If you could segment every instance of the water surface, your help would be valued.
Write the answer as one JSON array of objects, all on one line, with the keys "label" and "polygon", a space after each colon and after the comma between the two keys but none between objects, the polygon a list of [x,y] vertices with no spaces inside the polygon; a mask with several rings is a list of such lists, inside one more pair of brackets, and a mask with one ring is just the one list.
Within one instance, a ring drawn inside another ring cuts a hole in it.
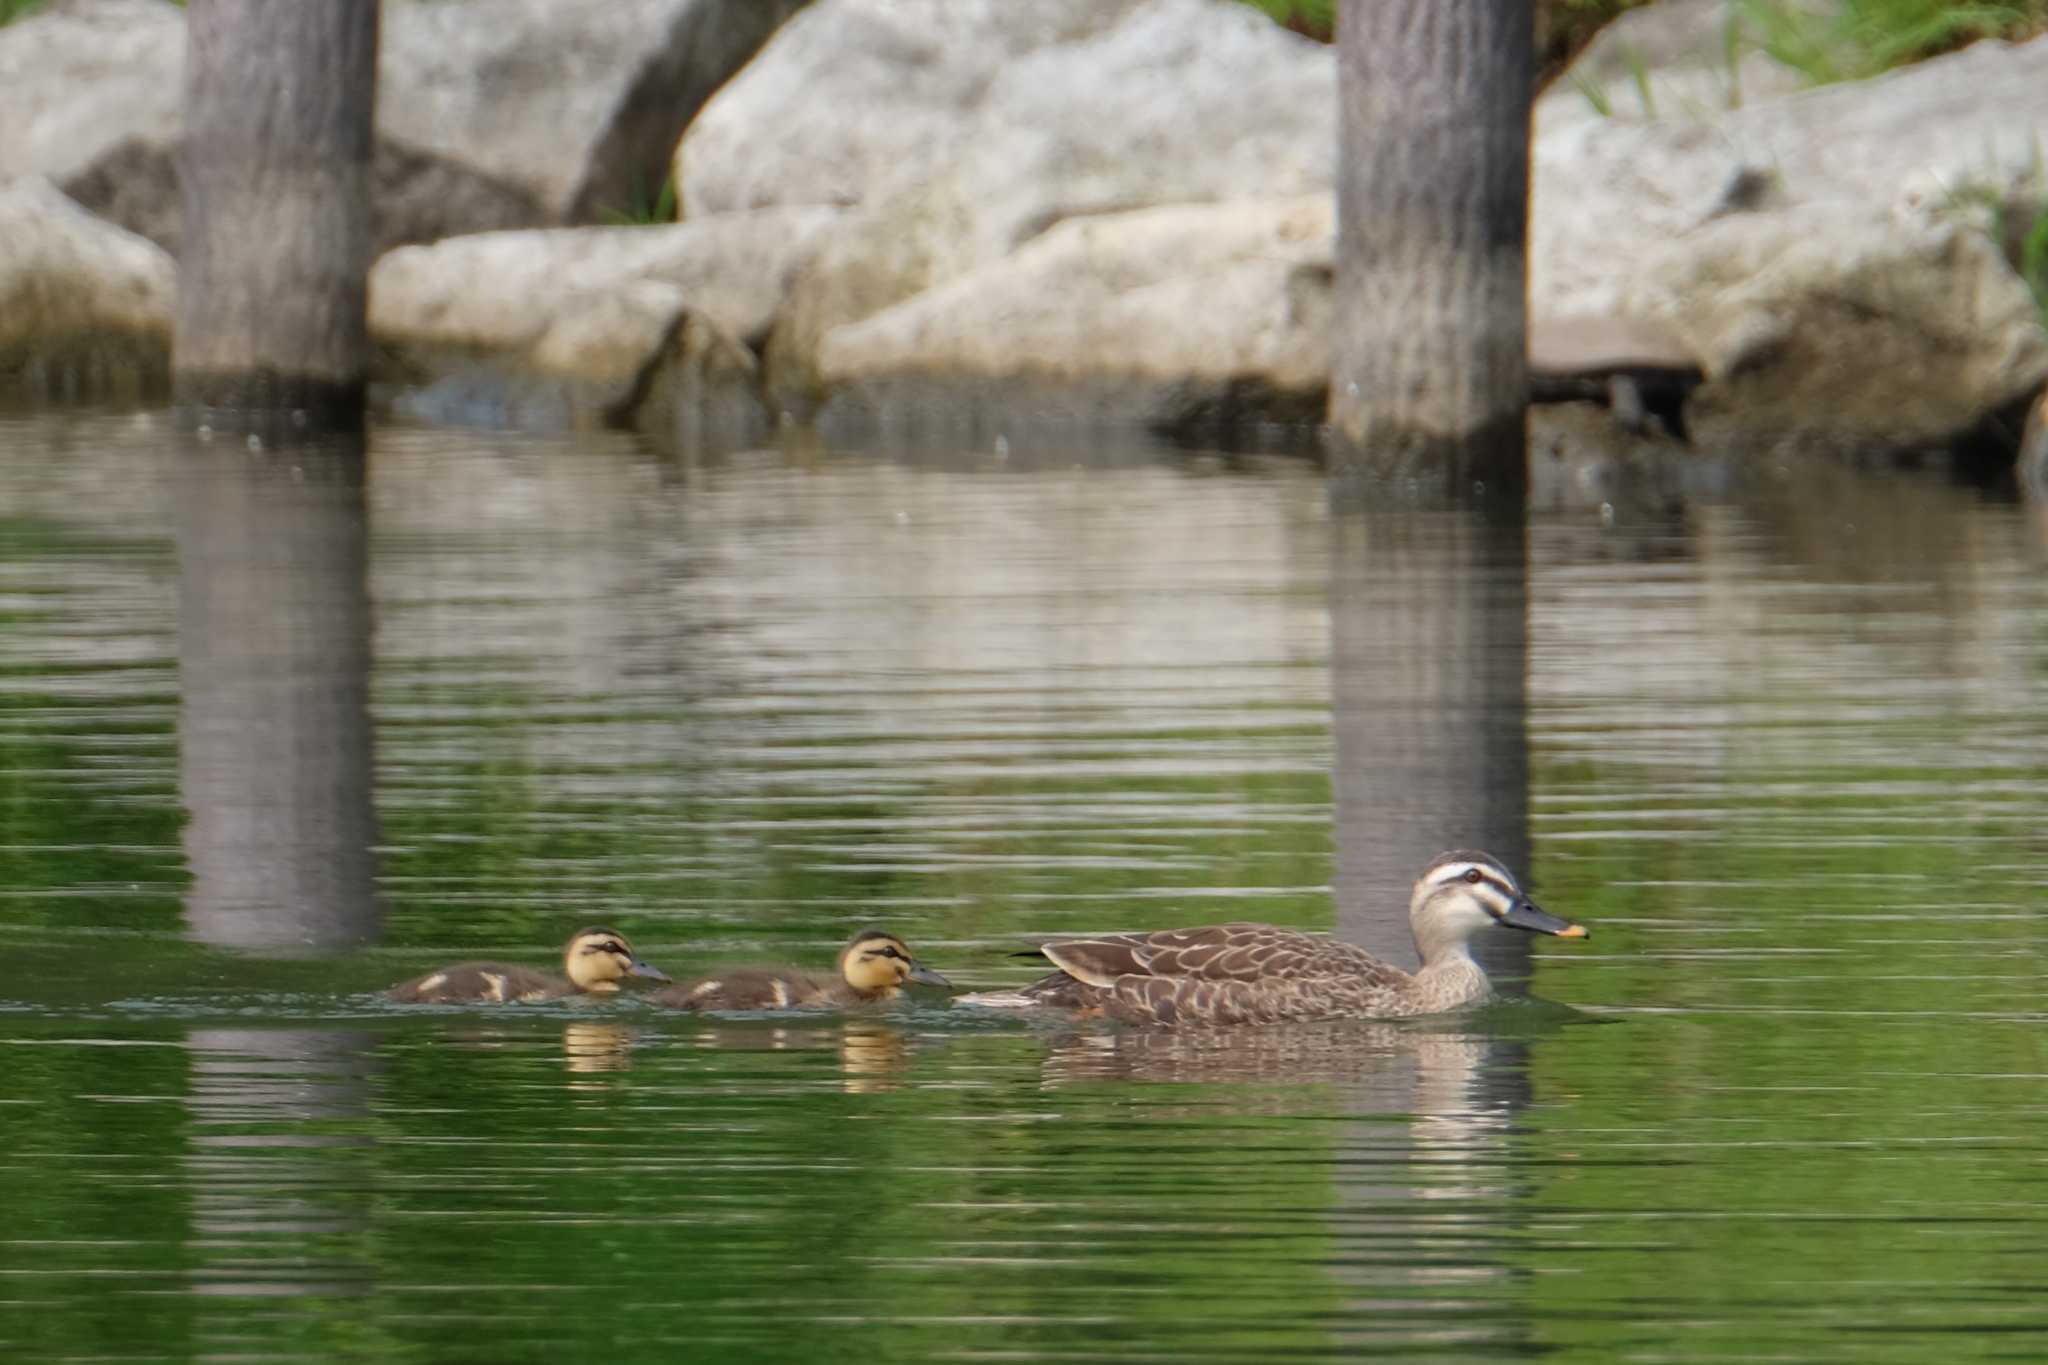
[{"label": "water surface", "polygon": [[[2048,1014],[2042,1006],[2046,637],[2039,535],[2024,509],[1925,479],[1775,470],[1698,499],[1547,502],[1509,544],[1458,510],[1359,518],[1303,463],[1122,448],[922,454],[791,449],[682,461],[615,439],[380,428],[359,478],[345,459],[186,448],[161,418],[83,415],[0,424],[0,1183],[0,1356],[20,1361],[939,1359],[1897,1360],[2029,1358],[2043,1347]],[[500,1010],[389,1007],[380,987],[460,955],[547,963],[574,927],[608,921],[675,974],[751,959],[823,965],[854,927],[885,922],[963,986],[1023,980],[1032,935],[1253,917],[1400,945],[1399,872],[1415,842],[1507,842],[1543,903],[1596,929],[1504,959],[1517,995],[1473,1014],[1416,1023],[1122,1035],[966,1017],[934,999],[851,1017],[682,1018],[635,1002]]]}]

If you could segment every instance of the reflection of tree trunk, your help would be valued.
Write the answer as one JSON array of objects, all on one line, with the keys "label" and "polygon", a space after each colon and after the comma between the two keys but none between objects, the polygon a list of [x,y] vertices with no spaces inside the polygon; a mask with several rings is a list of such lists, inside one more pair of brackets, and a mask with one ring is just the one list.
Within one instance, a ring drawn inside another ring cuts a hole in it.
[{"label": "reflection of tree trunk", "polygon": [[[192,1293],[233,1296],[364,1295],[374,1285],[375,1269],[366,1261],[308,1256],[314,1246],[337,1247],[367,1226],[370,1173],[361,1167],[374,1145],[367,1135],[335,1132],[336,1127],[367,1119],[371,1102],[372,1040],[368,1034],[328,1030],[194,1030],[186,1040],[193,1059],[188,1101],[192,1132],[186,1164],[192,1189]],[[243,1308],[225,1330],[241,1330]]]},{"label": "reflection of tree trunk", "polygon": [[[1398,963],[1413,961],[1405,910],[1413,879],[1430,858],[1447,848],[1476,847],[1496,855],[1526,882],[1529,872],[1526,676],[1528,663],[1525,508],[1512,494],[1482,499],[1478,504],[1399,498],[1380,487],[1360,505],[1338,506],[1332,537],[1331,597],[1337,923],[1342,936]],[[1490,973],[1523,974],[1529,957],[1526,935],[1491,931],[1475,939],[1475,953]]]},{"label": "reflection of tree trunk", "polygon": [[180,586],[180,790],[188,815],[183,842],[194,879],[186,910],[193,935],[208,943],[272,950],[315,950],[363,943],[377,936],[368,682],[371,643],[363,451],[359,440],[276,454],[252,454],[239,445],[189,449],[178,479]]},{"label": "reflection of tree trunk", "polygon": [[[1529,877],[1527,707],[1528,628],[1526,499],[1518,480],[1478,498],[1412,495],[1388,485],[1340,490],[1333,503],[1331,584],[1337,926],[1341,936],[1404,965],[1414,959],[1405,909],[1415,876],[1431,857],[1449,847],[1478,847],[1500,858],[1523,879]],[[1428,1032],[1373,1085],[1352,1088],[1347,1108],[1371,1121],[1347,1127],[1348,1159],[1339,1167],[1335,1218],[1341,1279],[1368,1305],[1454,1282],[1491,1297],[1505,1279],[1511,1232],[1509,1144],[1513,1115],[1529,1101],[1526,1049],[1477,1034]],[[1488,930],[1474,939],[1474,954],[1494,977],[1527,975],[1528,936]],[[1505,1312],[1460,1329],[1465,1345],[1526,1350],[1528,1326]],[[1443,1255],[1447,1229],[1460,1239],[1454,1264]]]}]

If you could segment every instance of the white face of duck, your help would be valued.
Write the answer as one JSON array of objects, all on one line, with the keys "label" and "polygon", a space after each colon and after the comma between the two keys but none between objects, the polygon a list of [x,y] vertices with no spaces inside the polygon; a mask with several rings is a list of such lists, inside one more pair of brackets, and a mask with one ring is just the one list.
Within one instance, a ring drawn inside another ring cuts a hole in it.
[{"label": "white face of duck", "polygon": [[624,936],[607,929],[585,929],[572,937],[564,951],[564,972],[574,984],[586,992],[608,992],[617,990],[621,980],[630,976],[665,983],[671,979],[658,969],[640,959]]},{"label": "white face of duck", "polygon": [[1411,897],[1411,925],[1418,943],[1426,949],[1466,943],[1478,931],[1495,925],[1563,937],[1588,937],[1586,928],[1543,911],[1524,895],[1512,875],[1499,861],[1481,852],[1460,850],[1438,856],[1424,872]]}]

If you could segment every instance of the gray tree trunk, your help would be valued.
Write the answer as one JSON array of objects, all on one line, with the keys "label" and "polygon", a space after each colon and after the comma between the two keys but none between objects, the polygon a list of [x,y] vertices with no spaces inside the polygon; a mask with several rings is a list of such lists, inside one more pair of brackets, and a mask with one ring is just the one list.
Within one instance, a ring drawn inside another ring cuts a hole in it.
[{"label": "gray tree trunk", "polygon": [[370,176],[379,9],[377,0],[189,0],[181,181],[184,216],[173,375],[179,404],[218,424],[225,410],[300,411],[309,426],[359,424],[368,364],[366,282],[371,252]]},{"label": "gray tree trunk", "polygon": [[1340,450],[1401,455],[1486,433],[1501,446],[1524,431],[1528,393],[1526,357],[1526,247],[1532,54],[1532,7],[1524,0],[1342,0],[1338,17],[1339,105],[1338,236],[1329,420]]}]

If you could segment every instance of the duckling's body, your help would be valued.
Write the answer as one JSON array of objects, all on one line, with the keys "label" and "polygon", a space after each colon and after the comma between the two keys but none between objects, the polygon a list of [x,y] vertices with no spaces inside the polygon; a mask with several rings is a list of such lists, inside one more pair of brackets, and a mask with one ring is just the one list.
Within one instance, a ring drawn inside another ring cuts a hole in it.
[{"label": "duckling's body", "polygon": [[658,991],[649,997],[656,1003],[690,1010],[747,1010],[787,1008],[844,1008],[894,999],[907,981],[942,987],[951,985],[944,976],[918,963],[900,937],[871,928],[855,934],[840,952],[836,977],[828,977],[792,968],[737,968]]},{"label": "duckling's body", "polygon": [[1587,937],[1584,927],[1549,915],[1528,901],[1504,866],[1484,853],[1462,850],[1439,855],[1424,872],[1411,897],[1410,919],[1422,965],[1413,974],[1379,960],[1363,949],[1324,935],[1247,922],[1049,942],[1040,949],[1058,970],[1017,990],[959,997],[958,1003],[1004,1008],[1050,1007],[1137,1024],[1254,1023],[1300,1020],[1397,1018],[1446,1011],[1486,999],[1491,984],[1469,951],[1470,935],[1491,924],[1567,937]]},{"label": "duckling's body", "polygon": [[559,977],[524,966],[484,961],[460,962],[397,985],[387,993],[391,999],[406,1003],[532,1003],[586,994],[601,995],[615,993],[628,976],[666,983],[670,977],[640,958],[623,935],[604,927],[591,927],[572,935],[563,951],[564,975]]}]

